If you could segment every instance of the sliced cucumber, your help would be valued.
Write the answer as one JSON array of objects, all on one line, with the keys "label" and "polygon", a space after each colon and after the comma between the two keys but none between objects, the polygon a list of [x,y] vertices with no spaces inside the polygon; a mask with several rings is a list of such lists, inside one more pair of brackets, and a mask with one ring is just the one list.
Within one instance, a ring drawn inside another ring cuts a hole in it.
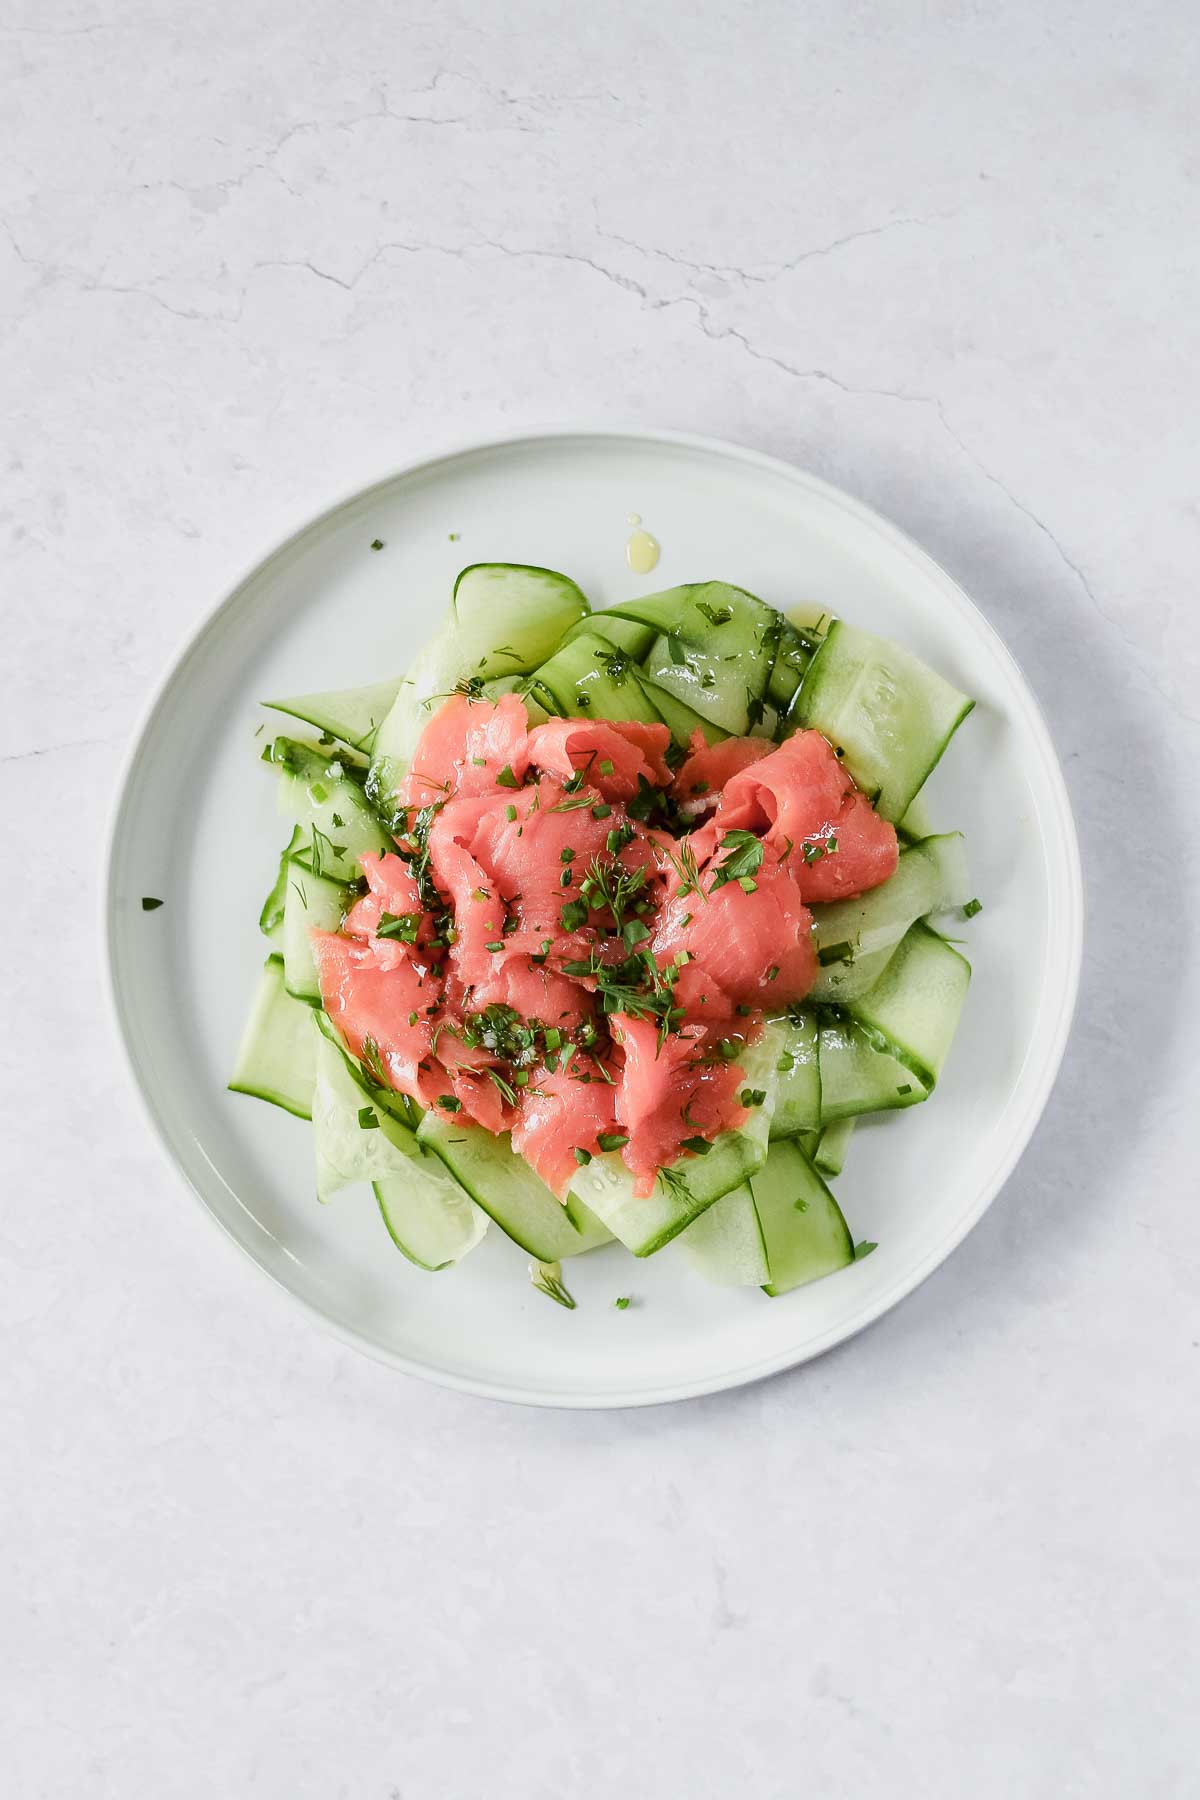
[{"label": "sliced cucumber", "polygon": [[419,1147],[400,1173],[377,1180],[372,1186],[384,1223],[393,1243],[415,1265],[433,1273],[459,1263],[481,1240],[489,1227],[488,1217],[453,1180],[439,1159]]},{"label": "sliced cucumber", "polygon": [[555,1262],[594,1248],[611,1236],[585,1206],[575,1205],[569,1211],[551,1192],[522,1158],[512,1151],[508,1137],[496,1137],[460,1116],[444,1118],[431,1111],[425,1114],[418,1129],[418,1143],[439,1157],[472,1198],[516,1244],[540,1261]]},{"label": "sliced cucumber", "polygon": [[568,630],[592,610],[578,584],[562,573],[535,566],[495,563],[484,563],[467,566],[456,578],[451,605],[451,621],[477,655],[483,655],[496,665],[485,672],[489,675],[524,672],[544,661]]},{"label": "sliced cucumber", "polygon": [[731,735],[728,731],[704,718],[665,689],[655,684],[640,670],[639,677],[643,690],[655,713],[668,726],[674,742],[687,749],[696,730],[700,730],[708,745],[723,741]]},{"label": "sliced cucumber", "polygon": [[830,1124],[821,1132],[818,1140],[810,1155],[810,1159],[821,1175],[834,1178],[842,1172],[850,1140],[854,1132],[856,1121],[855,1117],[850,1116]]},{"label": "sliced cucumber", "polygon": [[848,1014],[879,1048],[888,1052],[913,1073],[930,1091],[939,1077],[957,1025],[971,976],[970,964],[944,938],[920,921],[912,926],[874,987],[847,1007]]},{"label": "sliced cucumber", "polygon": [[305,835],[299,826],[295,826],[288,844],[280,856],[277,878],[262,907],[259,920],[260,929],[268,938],[276,939],[282,930],[288,881],[287,874],[289,859],[307,843]]},{"label": "sliced cucumber", "polygon": [[377,729],[393,705],[402,680],[396,678],[359,688],[307,695],[263,703],[269,708],[311,724],[321,732],[365,753],[369,753]]},{"label": "sliced cucumber", "polygon": [[267,958],[238,1052],[228,1090],[265,1100],[301,1118],[310,1119],[315,1075],[311,1008],[289,996],[284,985],[282,958],[274,956]]},{"label": "sliced cucumber", "polygon": [[777,1065],[777,1089],[770,1131],[772,1140],[818,1130],[821,1120],[821,1079],[818,1049],[818,1033],[815,1015],[805,1008],[785,1017],[782,1022],[783,1042]]},{"label": "sliced cucumber", "polygon": [[283,922],[280,941],[284,964],[285,986],[291,995],[312,1005],[320,1005],[320,987],[310,934],[313,930],[338,931],[356,890],[329,877],[316,875],[301,863],[290,861]]},{"label": "sliced cucumber", "polygon": [[567,630],[590,612],[589,604],[573,580],[551,571],[518,565],[482,564],[465,568],[456,581],[449,623],[417,656],[376,736],[367,793],[384,812],[436,704],[462,683],[528,673],[550,658]]},{"label": "sliced cucumber", "polygon": [[370,1181],[388,1231],[397,1247],[420,1268],[437,1271],[459,1261],[483,1238],[489,1221],[437,1158],[420,1147],[414,1133],[381,1107],[368,1103],[342,1052],[314,1021],[313,1039],[316,1068],[313,1114],[318,1196],[323,1202],[345,1186]]},{"label": "sliced cucumber", "polygon": [[896,822],[897,835],[903,842],[914,843],[935,834],[927,802],[923,792],[919,792],[910,803],[901,819]]},{"label": "sliced cucumber", "polygon": [[845,1004],[867,992],[880,977],[891,953],[917,918],[966,903],[971,893],[964,840],[960,832],[928,838],[902,851],[892,878],[858,898],[813,905],[814,939],[822,967],[809,997],[818,1002]]},{"label": "sliced cucumber", "polygon": [[929,1094],[926,1085],[890,1053],[877,1047],[870,1037],[849,1018],[830,1018],[820,1025],[819,1054],[821,1081],[821,1118],[824,1126],[844,1118],[870,1112],[902,1108],[922,1102]]},{"label": "sliced cucumber", "polygon": [[606,612],[594,612],[574,625],[565,633],[563,643],[568,643],[581,634],[588,633],[601,637],[626,653],[631,660],[640,664],[658,633],[653,627]]},{"label": "sliced cucumber", "polygon": [[685,1256],[696,1272],[714,1284],[726,1286],[763,1286],[770,1278],[764,1240],[750,1186],[745,1182],[718,1200],[695,1220],[680,1236],[678,1242]]},{"label": "sliced cucumber", "polygon": [[744,735],[760,722],[783,625],[781,615],[745,591],[717,581],[675,590],[676,606],[674,617],[651,647],[643,664],[647,677],[697,713],[732,734]]},{"label": "sliced cucumber", "polygon": [[293,739],[278,738],[270,748],[272,760],[281,771],[281,802],[305,834],[307,849],[292,853],[292,861],[302,861],[315,874],[348,882],[357,876],[360,856],[394,847],[394,843],[365,797],[361,772],[341,757],[327,756],[315,747]]},{"label": "sliced cucumber", "polygon": [[845,765],[861,789],[871,795],[881,815],[893,821],[901,818],[974,702],[902,648],[837,620],[832,624],[799,689],[790,723],[819,730],[844,755]]},{"label": "sliced cucumber", "polygon": [[749,1182],[765,1244],[769,1275],[764,1291],[774,1297],[845,1267],[854,1260],[853,1239],[834,1198],[820,1176],[794,1142],[775,1143],[764,1165]]},{"label": "sliced cucumber", "polygon": [[310,1011],[310,1030],[315,1068],[312,1113],[317,1195],[323,1203],[342,1188],[361,1182],[370,1182],[402,1171],[417,1148],[415,1133],[384,1109],[371,1105],[349,1072],[343,1054],[320,1029]]},{"label": "sliced cucumber", "polygon": [[634,1179],[616,1151],[593,1157],[574,1179],[573,1190],[616,1237],[637,1256],[649,1256],[684,1230],[710,1206],[741,1183],[765,1158],[784,1036],[782,1020],[767,1020],[762,1038],[741,1057],[748,1085],[764,1089],[767,1101],[753,1111],[743,1129],[724,1133],[715,1139],[707,1156],[682,1158],[660,1174],[649,1197],[634,1194]]},{"label": "sliced cucumber", "polygon": [[767,700],[782,714],[786,713],[811,661],[819,640],[801,632],[785,618],[781,618],[777,647],[766,693]]},{"label": "sliced cucumber", "polygon": [[577,634],[529,677],[528,688],[530,696],[561,716],[660,723],[658,714],[645,696],[635,668],[625,652],[594,633],[585,631]]}]

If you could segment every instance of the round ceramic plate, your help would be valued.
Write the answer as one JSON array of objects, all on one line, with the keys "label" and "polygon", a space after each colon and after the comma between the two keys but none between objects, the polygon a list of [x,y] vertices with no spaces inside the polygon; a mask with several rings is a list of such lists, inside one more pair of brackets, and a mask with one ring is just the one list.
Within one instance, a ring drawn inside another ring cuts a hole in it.
[{"label": "round ceramic plate", "polygon": [[[1061,774],[1039,710],[1007,649],[951,579],[903,535],[864,506],[798,470],[741,448],[663,433],[549,432],[469,448],[400,472],[327,512],[272,553],[222,602],[170,671],[132,753],[113,829],[108,884],[108,940],[116,1010],[135,1076],[165,1147],[213,1217],[265,1272],[347,1340],[408,1372],[490,1396],[543,1404],[610,1406],[664,1401],[737,1385],[811,1358],[873,1321],[933,1271],[984,1212],[1027,1142],[1052,1086],[1070,1022],[1081,950],[1082,910],[1077,844]],[[461,1268],[430,1276],[394,1251],[368,1188],[349,1191],[325,1208],[314,1199],[309,1126],[225,1087],[265,947],[255,925],[285,834],[270,773],[259,766],[261,698],[367,683],[401,671],[442,620],[457,568],[477,560],[535,563],[568,571],[598,607],[678,582],[723,577],[782,607],[810,600],[909,647],[978,701],[926,790],[938,828],[965,827],[982,913],[963,929],[975,975],[943,1081],[928,1105],[860,1127],[835,1190],[856,1238],[878,1242],[873,1256],[781,1299],[705,1285],[675,1245],[642,1262],[612,1244],[567,1266],[578,1309],[567,1313],[530,1289],[526,1257],[495,1229]],[[653,576],[631,575],[623,555],[632,511],[663,544]],[[162,896],[162,909],[144,913],[141,895]]]}]

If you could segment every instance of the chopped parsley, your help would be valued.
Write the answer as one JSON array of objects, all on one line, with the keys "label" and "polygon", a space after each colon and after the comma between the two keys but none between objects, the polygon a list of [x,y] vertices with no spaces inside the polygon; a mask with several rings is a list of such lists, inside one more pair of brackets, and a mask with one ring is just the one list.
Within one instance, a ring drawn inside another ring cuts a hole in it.
[{"label": "chopped parsley", "polygon": [[[743,883],[751,878],[761,869],[764,853],[762,841],[750,830],[731,830],[724,833],[720,841],[721,860],[716,868],[711,885],[711,892],[733,880]],[[745,891],[754,891],[753,887]]]},{"label": "chopped parsley", "polygon": [[379,1119],[373,1107],[367,1106],[358,1110],[357,1117],[360,1128],[366,1130],[379,1129]]},{"label": "chopped parsley", "polygon": [[598,1132],[596,1140],[601,1151],[608,1152],[618,1150],[629,1142],[628,1133],[618,1132]]},{"label": "chopped parsley", "polygon": [[628,1309],[631,1303],[629,1296],[620,1296],[614,1299],[613,1305],[616,1310],[624,1311]]},{"label": "chopped parsley", "polygon": [[369,545],[371,551],[377,552],[385,548],[384,541],[377,537]]},{"label": "chopped parsley", "polygon": [[143,896],[141,900],[141,909],[145,912],[150,912],[158,909],[164,904],[163,900],[159,898],[147,896]]},{"label": "chopped parsley", "polygon": [[501,768],[496,777],[496,785],[508,788],[516,788],[520,785],[511,765],[507,764]]}]

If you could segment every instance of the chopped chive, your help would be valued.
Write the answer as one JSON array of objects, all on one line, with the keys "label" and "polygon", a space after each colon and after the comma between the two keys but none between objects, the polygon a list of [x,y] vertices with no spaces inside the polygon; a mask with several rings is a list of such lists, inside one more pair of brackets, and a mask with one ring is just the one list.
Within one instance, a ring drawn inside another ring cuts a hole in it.
[{"label": "chopped chive", "polygon": [[487,951],[494,954],[504,950],[503,941],[497,940],[486,943],[485,947]]},{"label": "chopped chive", "polygon": [[598,821],[605,819],[611,816],[612,810],[611,806],[603,802],[592,805],[591,809],[591,816]]},{"label": "chopped chive", "polygon": [[738,878],[738,884],[745,893],[752,893],[757,891],[757,883],[749,876],[742,876]]},{"label": "chopped chive", "polygon": [[978,898],[974,898],[962,907],[962,914],[965,919],[969,919],[977,915],[983,908],[982,902]]},{"label": "chopped chive", "polygon": [[486,758],[476,756],[472,756],[471,761],[472,765],[478,767],[482,767],[486,766]]},{"label": "chopped chive", "polygon": [[611,759],[603,759],[598,766],[598,771],[601,776],[612,776],[614,772],[614,765]]},{"label": "chopped chive", "polygon": [[647,927],[638,919],[627,922],[623,928],[622,936],[626,944],[631,948],[650,937],[650,933]]},{"label": "chopped chive", "polygon": [[395,915],[386,911],[382,911],[375,935],[380,938],[397,940],[411,944],[416,943],[423,915],[418,912]]},{"label": "chopped chive", "polygon": [[741,1090],[739,1097],[742,1107],[754,1107],[764,1105],[766,1097],[765,1089],[752,1089],[748,1087]]},{"label": "chopped chive", "polygon": [[555,1027],[548,1027],[544,1033],[544,1039],[547,1049],[554,1051],[560,1049],[562,1041],[562,1035],[559,1029]]},{"label": "chopped chive", "polygon": [[772,965],[767,970],[765,976],[766,982],[773,982],[778,978],[780,971],[780,965]]},{"label": "chopped chive", "polygon": [[510,803],[505,806],[505,815],[508,822],[515,822],[518,816],[516,807]]}]

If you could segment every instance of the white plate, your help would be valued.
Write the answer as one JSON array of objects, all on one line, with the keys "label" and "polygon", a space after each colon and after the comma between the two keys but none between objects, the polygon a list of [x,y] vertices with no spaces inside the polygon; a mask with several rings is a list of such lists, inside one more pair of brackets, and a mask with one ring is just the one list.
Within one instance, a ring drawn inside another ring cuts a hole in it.
[{"label": "white plate", "polygon": [[[977,1220],[1011,1171],[1043,1108],[1060,1061],[1074,1003],[1083,929],[1076,836],[1060,771],[1038,708],[1009,652],[952,580],[907,538],[864,506],[798,470],[741,448],[667,433],[549,432],[470,448],[401,472],[331,510],[281,545],[219,606],[170,671],[134,748],[113,826],[108,885],[108,939],[116,1012],[135,1076],[164,1144],[213,1217],[266,1272],[347,1340],[411,1373],[490,1396],[543,1404],[603,1406],[657,1402],[734,1386],[815,1356],[875,1319],[936,1268]],[[937,825],[966,828],[982,914],[963,930],[976,974],[944,1080],[929,1105],[859,1129],[837,1190],[854,1234],[880,1245],[867,1260],[783,1299],[710,1287],[690,1273],[676,1245],[641,1263],[613,1245],[567,1266],[579,1309],[569,1314],[531,1291],[524,1256],[495,1230],[460,1270],[422,1275],[394,1251],[366,1188],[322,1208],[313,1197],[309,1126],[224,1088],[264,949],[255,921],[284,834],[269,773],[256,765],[259,698],[368,682],[401,671],[442,617],[457,568],[479,560],[533,562],[569,571],[597,606],[680,581],[724,577],[780,606],[811,599],[913,649],[979,702],[928,787]],[[632,510],[663,543],[662,563],[652,577],[631,576],[622,554]],[[140,896],[162,896],[164,908],[144,914]]]}]

